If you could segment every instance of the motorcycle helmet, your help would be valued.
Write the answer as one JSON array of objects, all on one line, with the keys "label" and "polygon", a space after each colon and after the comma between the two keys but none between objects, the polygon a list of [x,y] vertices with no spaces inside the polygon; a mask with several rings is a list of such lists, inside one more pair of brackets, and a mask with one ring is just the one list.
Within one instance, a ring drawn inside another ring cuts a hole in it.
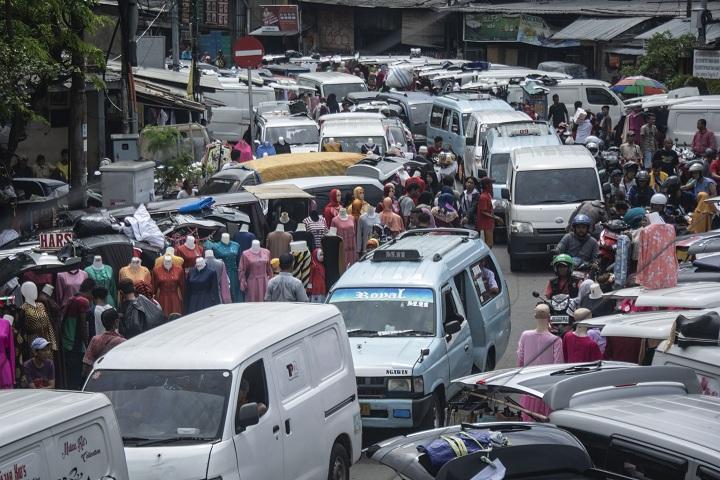
[{"label": "motorcycle helmet", "polygon": [[610,175],[612,177],[618,176],[622,176],[622,171],[618,169],[613,169]]},{"label": "motorcycle helmet", "polygon": [[639,167],[640,166],[636,163],[631,161],[627,161],[623,166],[623,170],[628,170],[633,169],[637,170]]},{"label": "motorcycle helmet", "polygon": [[585,225],[589,228],[592,226],[592,222],[589,216],[588,216],[584,214],[577,214],[573,219],[571,225],[573,228],[579,225]]},{"label": "motorcycle helmet", "polygon": [[613,232],[620,232],[624,231],[628,229],[628,225],[624,221],[620,219],[615,219],[605,223],[605,227],[609,230]]},{"label": "motorcycle helmet", "polygon": [[679,177],[673,175],[673,176],[668,177],[662,185],[662,189],[669,193],[674,192],[681,187],[681,182]]},{"label": "motorcycle helmet", "polygon": [[650,181],[650,177],[649,173],[645,170],[641,170],[641,171],[637,173],[637,175],[635,179],[637,183],[641,182],[645,182],[649,183]]},{"label": "motorcycle helmet", "polygon": [[573,260],[571,256],[567,254],[557,254],[553,259],[551,263],[553,269],[557,274],[557,265],[563,264],[567,266],[570,274],[572,271],[574,264]]},{"label": "motorcycle helmet", "polygon": [[691,174],[694,172],[703,172],[704,168],[701,162],[695,162],[690,165],[690,166],[688,170]]},{"label": "motorcycle helmet", "polygon": [[593,142],[587,142],[585,146],[593,156],[594,158],[599,152],[599,147],[597,143]]},{"label": "motorcycle helmet", "polygon": [[667,203],[667,198],[664,194],[660,193],[656,193],[651,197],[650,202],[651,205],[666,205]]}]

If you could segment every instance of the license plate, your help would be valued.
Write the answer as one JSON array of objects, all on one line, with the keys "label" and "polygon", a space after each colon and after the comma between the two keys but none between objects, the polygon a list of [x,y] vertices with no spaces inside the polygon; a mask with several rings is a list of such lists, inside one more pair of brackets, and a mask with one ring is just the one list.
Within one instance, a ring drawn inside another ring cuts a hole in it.
[{"label": "license plate", "polygon": [[569,316],[565,315],[556,315],[550,317],[550,323],[568,323],[569,321]]},{"label": "license plate", "polygon": [[557,244],[547,244],[546,247],[546,249],[548,252],[554,250],[556,248]]},{"label": "license plate", "polygon": [[360,404],[361,416],[370,416],[370,412],[371,408],[370,409],[370,404],[364,403],[362,403]]}]

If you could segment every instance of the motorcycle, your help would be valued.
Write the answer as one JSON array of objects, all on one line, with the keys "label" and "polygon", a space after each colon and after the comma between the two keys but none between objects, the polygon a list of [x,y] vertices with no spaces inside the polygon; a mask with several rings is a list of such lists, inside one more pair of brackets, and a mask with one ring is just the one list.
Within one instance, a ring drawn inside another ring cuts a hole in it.
[{"label": "motorcycle", "polygon": [[613,220],[603,224],[603,229],[600,234],[599,242],[600,270],[604,271],[611,267],[614,263],[618,237],[622,232],[628,229],[627,224],[621,220]]},{"label": "motorcycle", "polygon": [[570,325],[570,316],[568,312],[571,300],[570,296],[566,294],[557,294],[548,299],[542,296],[537,291],[533,291],[532,295],[550,307],[550,316],[551,332],[560,335],[564,332],[564,327]]}]

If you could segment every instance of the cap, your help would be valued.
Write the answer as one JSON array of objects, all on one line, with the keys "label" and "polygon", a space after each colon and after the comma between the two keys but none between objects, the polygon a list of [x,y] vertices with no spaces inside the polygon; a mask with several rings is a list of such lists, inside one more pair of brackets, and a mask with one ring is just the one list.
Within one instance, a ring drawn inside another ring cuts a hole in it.
[{"label": "cap", "polygon": [[45,348],[49,345],[49,343],[46,339],[41,337],[37,337],[32,341],[31,345],[31,349],[34,350],[41,350]]},{"label": "cap", "polygon": [[537,319],[549,319],[550,315],[550,310],[549,306],[543,303],[538,303],[535,307],[534,311],[536,320]]}]

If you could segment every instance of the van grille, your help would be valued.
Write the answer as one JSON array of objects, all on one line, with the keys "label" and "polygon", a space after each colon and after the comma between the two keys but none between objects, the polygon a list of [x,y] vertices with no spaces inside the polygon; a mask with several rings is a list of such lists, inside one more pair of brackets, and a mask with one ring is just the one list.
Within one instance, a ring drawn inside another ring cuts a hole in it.
[{"label": "van grille", "polygon": [[563,228],[547,228],[545,229],[536,229],[536,230],[538,234],[547,235],[563,235],[568,232]]},{"label": "van grille", "polygon": [[356,377],[358,396],[361,398],[384,398],[386,395],[386,377]]}]

